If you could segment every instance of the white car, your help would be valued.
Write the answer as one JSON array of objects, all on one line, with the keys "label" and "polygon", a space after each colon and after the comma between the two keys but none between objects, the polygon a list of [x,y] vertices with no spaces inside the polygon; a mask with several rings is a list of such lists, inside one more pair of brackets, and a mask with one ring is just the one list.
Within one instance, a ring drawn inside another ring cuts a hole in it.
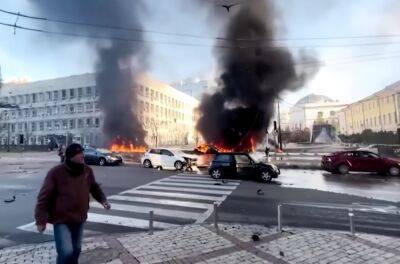
[{"label": "white car", "polygon": [[185,158],[177,151],[165,149],[150,149],[141,157],[141,162],[145,168],[152,168],[171,169],[182,170],[186,164]]}]

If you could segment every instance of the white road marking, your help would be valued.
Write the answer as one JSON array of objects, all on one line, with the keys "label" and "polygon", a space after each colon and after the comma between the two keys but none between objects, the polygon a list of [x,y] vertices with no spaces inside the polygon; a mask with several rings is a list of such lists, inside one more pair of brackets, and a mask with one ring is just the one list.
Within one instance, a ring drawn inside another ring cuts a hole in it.
[{"label": "white road marking", "polygon": [[[111,206],[111,210],[112,210],[141,213],[149,213],[150,211],[154,211],[154,214],[157,215],[177,218],[188,219],[196,220],[200,217],[201,217],[203,213],[199,213],[176,210],[164,209],[159,208],[150,206],[142,207],[144,206],[137,206],[133,205],[121,204],[112,203]],[[103,208],[102,205],[98,204],[99,203],[94,203],[90,205],[93,208]]]},{"label": "white road marking", "polygon": [[193,184],[187,183],[189,184],[183,183],[172,183],[160,181],[152,184],[171,186],[175,186],[194,187],[211,189],[224,190],[235,190],[237,186],[227,186],[220,184],[222,185],[214,185],[206,186],[199,184]]},{"label": "white road marking", "polygon": [[165,192],[141,190],[129,190],[121,193],[122,194],[137,194],[148,195],[166,197],[175,197],[179,198],[196,199],[202,200],[217,201],[223,201],[225,198],[222,196],[212,196],[193,194],[189,194],[173,192]]},{"label": "white road marking", "polygon": [[118,195],[114,195],[109,197],[109,199],[114,200],[124,201],[137,202],[150,203],[164,205],[170,205],[175,206],[192,208],[201,209],[208,209],[212,204],[193,202],[188,202],[171,200],[165,199],[149,198],[137,197]]},{"label": "white road marking", "polygon": [[[215,181],[206,175],[184,174],[180,174],[165,178],[122,192],[118,195],[107,197],[111,200],[120,201],[125,201],[127,204],[115,203],[111,202],[112,206],[112,210],[121,211],[143,213],[147,214],[151,209],[157,215],[180,219],[192,220],[196,220],[196,223],[202,223],[213,213],[213,206],[210,201],[215,201],[220,204],[239,186],[241,181],[237,180],[229,180],[228,184],[214,185],[217,181]],[[108,214],[88,213],[88,222],[99,223],[143,229],[148,229],[148,220],[136,218],[111,215]],[[209,203],[169,200],[169,199],[137,197],[122,195],[129,193],[139,195],[151,195],[157,197],[175,197],[185,199],[195,199],[207,201]],[[37,233],[35,222],[27,224],[17,228],[21,230]],[[168,228],[178,226],[173,224],[162,222],[154,222],[154,227],[159,228]],[[181,207],[178,209],[157,208],[159,204]],[[53,226],[48,224],[44,234],[53,235]],[[188,208],[203,209],[203,213],[186,211]],[[101,234],[101,232],[93,230],[85,229],[85,233],[90,234]],[[103,208],[100,204],[93,202],[90,205],[95,208]],[[139,202],[148,203],[148,205],[141,205],[129,204],[129,202]]]},{"label": "white road marking", "polygon": [[[165,180],[161,180],[161,182],[166,182],[183,183],[188,183],[203,184],[206,186],[210,185],[221,186],[237,186],[241,184],[239,183],[233,183],[227,182],[229,183],[223,183],[213,180],[205,181],[207,180],[191,180],[173,179],[163,179]],[[214,185],[216,184],[222,184],[220,185]]]},{"label": "white road marking", "polygon": [[[135,228],[138,228],[145,229],[149,227],[149,220],[118,216],[102,214],[90,213],[88,213],[88,222],[100,223],[107,224],[123,226]],[[157,228],[168,228],[180,226],[178,225],[161,222],[154,221],[154,227]]]},{"label": "white road marking", "polygon": [[197,193],[212,194],[225,195],[229,195],[233,192],[232,191],[212,190],[203,189],[191,188],[187,188],[181,187],[183,188],[175,187],[160,186],[148,185],[144,185],[146,186],[141,186],[139,187],[140,191],[142,189],[160,190],[175,191],[183,191]]},{"label": "white road marking", "polygon": [[[215,180],[214,180],[210,177],[201,177],[183,176],[172,176],[167,178],[168,179],[177,179],[188,180],[205,181],[211,181],[209,180],[216,182],[220,182]],[[241,183],[241,181],[240,180],[236,180],[226,179],[226,182],[229,183]]]}]

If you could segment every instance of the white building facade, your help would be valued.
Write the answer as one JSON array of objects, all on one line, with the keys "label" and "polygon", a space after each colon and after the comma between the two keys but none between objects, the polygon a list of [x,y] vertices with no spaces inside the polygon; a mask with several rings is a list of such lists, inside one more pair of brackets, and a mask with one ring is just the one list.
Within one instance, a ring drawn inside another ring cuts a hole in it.
[{"label": "white building facade", "polygon": [[[65,144],[67,140],[89,145],[98,146],[102,141],[103,135],[102,131],[103,117],[98,101],[99,95],[95,80],[95,74],[83,74],[67,77],[22,84],[6,84],[0,91],[0,102],[18,105],[19,109],[6,109],[0,110],[0,145],[47,145],[50,138],[55,138]],[[197,100],[169,86],[153,80],[149,77],[143,76],[139,82],[138,93],[138,116],[147,132],[146,142],[151,145],[155,144],[183,144],[193,142],[195,121],[193,109],[199,104]]]},{"label": "white building facade", "polygon": [[324,120],[330,123],[336,118],[336,113],[348,105],[331,99],[325,96],[312,94],[301,99],[290,109],[289,116],[289,128],[292,130],[301,130],[308,129],[312,130],[313,125],[316,120]]}]

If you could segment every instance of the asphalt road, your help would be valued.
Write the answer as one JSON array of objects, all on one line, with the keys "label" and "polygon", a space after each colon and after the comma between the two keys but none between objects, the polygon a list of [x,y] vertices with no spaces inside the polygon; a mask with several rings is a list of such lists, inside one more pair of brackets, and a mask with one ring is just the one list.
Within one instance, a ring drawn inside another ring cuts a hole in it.
[{"label": "asphalt road", "polygon": [[[263,184],[249,180],[229,181],[225,184],[218,183],[203,175],[178,174],[174,172],[145,169],[137,165],[125,165],[118,167],[93,167],[97,178],[113,206],[113,210],[106,211],[93,202],[86,228],[86,235],[92,235],[103,233],[126,232],[141,230],[148,225],[148,210],[155,210],[155,228],[162,228],[184,224],[212,221],[212,210],[214,200],[219,203],[218,215],[220,220],[226,222],[241,222],[273,225],[277,225],[277,204],[284,202],[324,203],[339,204],[365,204],[372,205],[386,214],[378,214],[365,211],[356,213],[356,226],[358,230],[400,236],[400,216],[388,213],[396,213],[395,207],[400,206],[398,190],[400,185],[400,178],[384,178],[374,175],[351,175],[343,176],[327,174],[321,171],[283,170],[280,178],[274,184]],[[34,233],[33,211],[37,194],[48,169],[55,165],[55,161],[10,160],[2,159],[0,165],[0,248],[16,244],[41,242],[52,240],[50,226],[47,235]],[[323,209],[297,206],[284,206],[283,211],[283,223],[286,225],[323,228],[348,229],[348,218],[346,210]],[[16,201],[4,204],[3,200],[11,198],[15,194]]]}]

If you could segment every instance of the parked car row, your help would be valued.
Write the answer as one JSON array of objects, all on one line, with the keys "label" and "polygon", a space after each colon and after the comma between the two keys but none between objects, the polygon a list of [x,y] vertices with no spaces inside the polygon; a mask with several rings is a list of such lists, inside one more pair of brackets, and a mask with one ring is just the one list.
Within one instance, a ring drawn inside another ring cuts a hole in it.
[{"label": "parked car row", "polygon": [[[210,176],[215,179],[235,178],[242,177],[249,178],[269,183],[280,174],[280,170],[273,164],[257,162],[247,153],[222,153],[218,154],[214,154],[209,169]],[[145,168],[151,168],[172,169],[181,170],[186,168],[190,168],[196,164],[197,159],[190,156],[179,151],[164,149],[150,149],[142,157],[141,162]]]}]

